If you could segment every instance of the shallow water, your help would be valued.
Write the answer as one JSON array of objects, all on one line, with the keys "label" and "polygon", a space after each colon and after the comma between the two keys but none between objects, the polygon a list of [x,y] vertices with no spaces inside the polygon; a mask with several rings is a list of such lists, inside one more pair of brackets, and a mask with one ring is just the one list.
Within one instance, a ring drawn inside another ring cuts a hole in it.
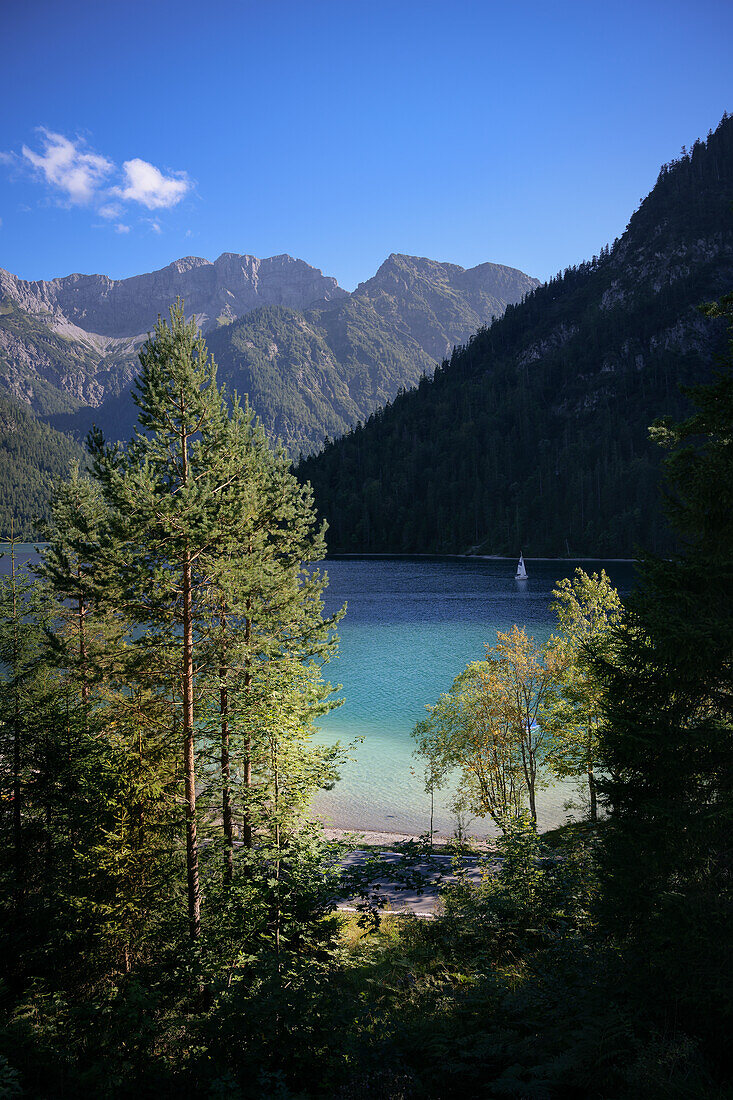
[{"label": "shallow water", "polygon": [[[581,565],[589,574],[604,567],[623,596],[634,581],[631,562],[528,560],[528,581],[514,581],[514,559],[409,558],[334,558],[326,563],[330,581],[325,604],[330,612],[348,600],[348,614],[339,627],[341,656],[324,670],[333,683],[342,682],[345,705],[320,720],[319,740],[350,742],[361,738],[335,789],[318,795],[314,808],[325,821],[338,827],[420,834],[429,828],[430,799],[424,790],[421,762],[414,760],[411,729],[469,661],[482,658],[485,644],[495,644],[497,631],[520,625],[538,641],[545,641],[556,624],[549,608],[554,585]],[[551,827],[566,819],[565,803],[575,796],[574,785],[566,782],[538,794],[538,815],[541,828]],[[450,793],[435,792],[434,830],[452,836],[456,822],[448,806]],[[494,832],[486,820],[474,820],[468,830],[478,836]]]}]

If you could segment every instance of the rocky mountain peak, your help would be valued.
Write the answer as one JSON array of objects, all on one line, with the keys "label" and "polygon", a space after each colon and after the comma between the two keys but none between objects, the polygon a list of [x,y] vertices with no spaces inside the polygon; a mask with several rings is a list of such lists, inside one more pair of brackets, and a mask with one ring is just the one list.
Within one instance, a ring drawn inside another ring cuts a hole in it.
[{"label": "rocky mountain peak", "polygon": [[184,274],[197,268],[211,266],[211,262],[205,258],[194,256],[186,256],[173,261],[162,270],[180,274]]},{"label": "rocky mountain peak", "polygon": [[5,272],[0,282],[0,292],[28,313],[52,313],[60,324],[72,324],[87,333],[125,340],[144,335],[153,328],[159,314],[167,314],[170,304],[179,297],[184,300],[187,314],[196,316],[205,332],[222,320],[229,321],[263,305],[282,305],[302,310],[318,302],[347,296],[335,279],[299,259],[284,255],[263,259],[234,253],[223,253],[214,263],[202,257],[190,256],[179,258],[162,269],[117,281],[103,275],[83,275],[78,273],[48,281],[27,282]]}]

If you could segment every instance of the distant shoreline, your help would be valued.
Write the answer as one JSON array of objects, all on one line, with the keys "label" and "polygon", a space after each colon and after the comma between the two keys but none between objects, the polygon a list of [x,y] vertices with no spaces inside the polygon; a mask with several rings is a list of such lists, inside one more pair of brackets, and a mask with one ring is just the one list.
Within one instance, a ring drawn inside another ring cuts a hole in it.
[{"label": "distant shoreline", "polygon": [[[344,553],[335,552],[325,555],[324,561],[343,559],[358,559],[363,558],[388,560],[418,558],[441,560],[446,559],[476,561],[503,561],[512,562],[516,561],[516,556],[481,554],[446,554],[417,552],[413,553]],[[633,558],[580,556],[574,557],[525,557],[525,562],[612,562],[634,564],[638,559]],[[23,547],[32,547],[34,552],[46,546],[48,543],[24,542],[16,541],[16,551]],[[0,542],[0,554],[11,550],[10,542]]]},{"label": "distant shoreline", "polygon": [[[479,560],[490,560],[516,562],[516,556],[488,555],[423,553],[419,552],[409,553],[344,553],[334,552],[326,555],[325,561],[344,558],[397,559],[423,558],[442,559]],[[525,561],[545,562],[549,561],[566,562],[613,562],[634,564],[638,559],[634,558],[573,556],[569,557],[541,557],[525,557]]]}]

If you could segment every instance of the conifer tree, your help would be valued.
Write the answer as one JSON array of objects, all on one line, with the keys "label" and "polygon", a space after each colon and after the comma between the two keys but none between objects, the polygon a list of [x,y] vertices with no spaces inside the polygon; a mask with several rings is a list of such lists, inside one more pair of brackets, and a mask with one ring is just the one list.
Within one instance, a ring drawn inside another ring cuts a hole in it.
[{"label": "conifer tree", "polygon": [[11,825],[3,845],[4,852],[12,853],[12,886],[10,893],[14,900],[16,918],[23,907],[27,880],[26,825],[30,819],[27,797],[32,767],[32,724],[31,681],[44,645],[44,627],[48,622],[50,606],[47,596],[31,578],[27,569],[18,563],[15,540],[11,526],[10,551],[10,573],[0,581],[0,770],[3,810],[10,810]]},{"label": "conifer tree", "polygon": [[[40,527],[43,541],[41,562],[34,572],[45,580],[58,602],[56,627],[53,634],[57,656],[78,677],[84,706],[88,708],[90,699],[93,657],[90,653],[89,622],[99,600],[99,589],[97,552],[100,534],[105,517],[105,509],[98,483],[81,473],[78,464],[73,463],[68,478],[57,483],[51,506],[51,522]],[[66,632],[59,630],[62,621],[66,624]]]},{"label": "conifer tree", "polygon": [[185,811],[188,920],[190,936],[194,939],[200,934],[200,891],[198,861],[195,754],[195,673],[198,606],[206,590],[212,559],[216,554],[221,531],[217,522],[219,497],[235,474],[224,468],[226,414],[216,382],[216,372],[195,322],[186,322],[181,302],[172,307],[170,325],[159,319],[153,335],[140,352],[141,370],[133,397],[139,409],[139,428],[127,448],[106,445],[99,433],[92,433],[90,444],[94,474],[100,484],[110,514],[101,542],[100,576],[107,588],[107,597],[148,633],[142,644],[155,644],[168,654],[177,651],[179,660]]},{"label": "conifer tree", "polygon": [[[722,1052],[732,1022],[729,972],[733,961],[731,880],[733,813],[733,685],[731,659],[733,648],[733,343],[713,383],[690,391],[697,411],[684,423],[657,423],[653,434],[672,449],[667,462],[670,513],[683,537],[683,550],[670,559],[647,558],[642,564],[640,586],[628,603],[628,619],[616,630],[610,659],[599,667],[607,686],[606,720],[600,741],[608,779],[603,783],[611,814],[603,845],[603,915],[607,927],[623,942],[633,959],[633,969],[654,1012],[673,1012],[675,1024]],[[707,309],[708,315],[733,317],[733,294]]]},{"label": "conifer tree", "polygon": [[[277,697],[281,729],[277,742],[280,748],[309,728],[312,715],[335,705],[328,700],[331,688],[320,679],[320,667],[332,654],[335,643],[333,629],[341,614],[323,620],[321,596],[327,579],[311,565],[325,555],[324,531],[316,523],[309,489],[299,485],[281,448],[273,451],[260,424],[247,404],[243,409],[235,399],[226,427],[226,456],[234,473],[221,495],[219,517],[221,536],[210,582],[212,656],[209,663],[215,675],[221,752],[222,820],[225,843],[225,877],[231,881],[235,809],[241,821],[241,840],[246,849],[253,845],[253,798],[261,803],[261,788],[271,755],[271,725],[262,717],[273,713],[273,699]],[[237,806],[233,805],[232,753],[242,763]]]},{"label": "conifer tree", "polygon": [[[206,760],[213,728],[217,726],[220,808],[207,814],[210,824],[220,819],[225,843],[224,880],[232,880],[236,816],[245,848],[252,847],[256,816],[262,822],[263,791],[271,783],[272,727],[261,715],[279,714],[278,752],[282,753],[287,729],[307,731],[312,714],[328,707],[329,687],[321,682],[320,666],[332,654],[334,618],[323,620],[321,594],[327,579],[309,565],[325,555],[323,530],[317,528],[309,488],[298,485],[282,449],[273,452],[253,412],[234,398],[230,412],[216,384],[216,368],[194,323],[186,323],[181,303],[172,308],[170,325],[160,321],[141,354],[142,369],[136,391],[140,428],[126,448],[109,447],[97,433],[90,439],[94,475],[100,485],[108,515],[101,532],[94,580],[105,604],[118,610],[143,632],[131,647],[139,654],[154,653],[162,673],[179,666],[170,689],[180,700],[186,816],[186,849],[189,932],[194,940],[201,932],[197,793],[213,782],[210,764],[199,783],[196,774],[197,740]],[[143,658],[141,667],[150,675],[150,661]],[[315,768],[322,783],[329,777]]]}]

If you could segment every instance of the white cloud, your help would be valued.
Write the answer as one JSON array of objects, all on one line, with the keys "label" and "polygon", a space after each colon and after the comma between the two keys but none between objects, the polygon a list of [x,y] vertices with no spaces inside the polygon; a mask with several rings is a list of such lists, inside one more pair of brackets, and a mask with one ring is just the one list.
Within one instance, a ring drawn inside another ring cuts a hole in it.
[{"label": "white cloud", "polygon": [[[167,174],[147,161],[137,158],[124,161],[121,168],[108,158],[91,150],[82,138],[70,138],[40,126],[41,150],[36,150],[24,145],[20,154],[12,151],[0,152],[0,166],[7,166],[12,176],[21,176],[31,171],[49,187],[63,205],[92,206],[98,216],[113,224],[116,232],[125,234],[131,230],[124,220],[130,213],[130,207],[136,204],[150,211],[162,211],[175,207],[194,186],[185,172],[171,172]],[[152,232],[161,233],[162,229],[157,217],[149,219]]]},{"label": "white cloud", "polygon": [[114,164],[105,157],[85,150],[81,141],[74,142],[60,134],[42,128],[44,147],[40,154],[23,145],[22,150],[23,158],[42,174],[46,182],[62,191],[69,202],[82,205],[90,203],[97,194],[106,177],[114,170]]},{"label": "white cloud", "polygon": [[179,203],[191,187],[190,182],[185,173],[179,173],[175,176],[165,176],[153,165],[138,158],[123,162],[123,168],[125,175],[125,187],[113,189],[113,193],[126,201],[138,202],[150,210],[170,208]]}]

